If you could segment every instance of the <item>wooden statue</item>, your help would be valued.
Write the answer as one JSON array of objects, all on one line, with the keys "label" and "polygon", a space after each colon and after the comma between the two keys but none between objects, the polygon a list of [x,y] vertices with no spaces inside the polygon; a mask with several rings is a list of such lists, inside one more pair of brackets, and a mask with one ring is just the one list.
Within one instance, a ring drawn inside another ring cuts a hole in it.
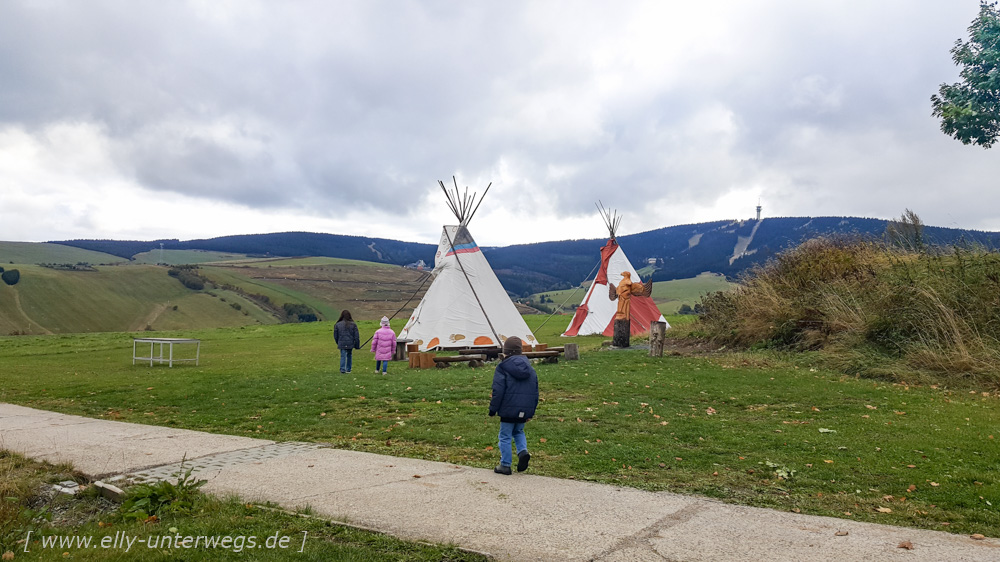
[{"label": "wooden statue", "polygon": [[617,287],[609,284],[609,298],[613,301],[618,300],[614,325],[613,346],[624,348],[630,346],[630,301],[632,295],[641,296],[651,296],[652,283],[632,282],[630,272],[622,272],[623,278]]},{"label": "wooden statue", "polygon": [[618,300],[618,305],[615,320],[628,320],[630,317],[630,301],[632,295],[641,296],[651,296],[652,283],[632,282],[630,272],[622,272],[623,279],[617,286],[609,285],[609,297],[611,301]]}]

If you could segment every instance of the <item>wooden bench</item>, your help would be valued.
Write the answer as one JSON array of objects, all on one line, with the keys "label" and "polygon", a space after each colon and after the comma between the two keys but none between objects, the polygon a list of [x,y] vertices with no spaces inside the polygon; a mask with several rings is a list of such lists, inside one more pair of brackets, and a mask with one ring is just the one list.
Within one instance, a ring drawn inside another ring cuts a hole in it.
[{"label": "wooden bench", "polygon": [[464,362],[468,362],[470,367],[475,367],[482,366],[486,359],[486,354],[466,354],[468,355],[448,356],[437,356],[432,358],[437,367],[442,368],[448,367],[450,363]]}]

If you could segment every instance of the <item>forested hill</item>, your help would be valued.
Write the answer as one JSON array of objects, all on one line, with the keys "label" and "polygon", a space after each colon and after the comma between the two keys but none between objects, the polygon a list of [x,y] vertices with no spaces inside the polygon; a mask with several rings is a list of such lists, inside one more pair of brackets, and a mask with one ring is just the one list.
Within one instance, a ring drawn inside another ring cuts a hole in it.
[{"label": "forested hill", "polygon": [[[783,217],[760,220],[725,221],[673,226],[617,238],[636,270],[641,269],[652,261],[656,268],[653,280],[688,278],[708,270],[732,277],[790,247],[817,236],[840,234],[882,237],[889,221],[879,219],[844,217]],[[431,266],[437,246],[377,238],[301,232],[230,236],[200,240],[161,240],[144,242],[103,240],[75,240],[56,243],[103,252],[127,258],[157,248],[208,250],[263,256],[325,256],[404,265],[421,260]],[[606,238],[558,241],[483,249],[506,290],[518,296],[573,286],[585,280],[599,261],[599,250]],[[934,245],[974,244],[990,248],[1000,248],[1000,233],[927,226],[923,231],[924,242]]]}]

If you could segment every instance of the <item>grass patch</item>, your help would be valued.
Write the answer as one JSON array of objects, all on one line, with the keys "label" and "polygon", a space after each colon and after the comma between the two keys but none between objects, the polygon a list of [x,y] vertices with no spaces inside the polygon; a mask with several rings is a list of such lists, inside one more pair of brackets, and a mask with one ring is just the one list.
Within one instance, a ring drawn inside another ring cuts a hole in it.
[{"label": "grass patch", "polygon": [[246,260],[247,256],[243,254],[202,250],[181,250],[154,249],[136,254],[132,258],[131,263],[181,265]]},{"label": "grass patch", "polygon": [[71,264],[81,263],[98,264],[109,264],[127,262],[124,258],[105,253],[88,250],[60,244],[24,242],[14,242],[0,241],[0,266],[6,267],[10,264],[31,264],[48,263]]},{"label": "grass patch", "polygon": [[[217,499],[198,492],[195,486],[189,485],[179,491],[173,483],[133,487],[126,502],[120,506],[100,497],[92,486],[74,496],[52,493],[51,483],[67,480],[86,481],[69,467],[32,461],[0,449],[0,553],[12,553],[15,560],[23,558],[102,560],[158,560],[179,558],[186,560],[215,560],[229,556],[259,560],[284,560],[294,556],[309,560],[364,561],[370,560],[455,561],[480,561],[486,558],[449,547],[406,542],[383,534],[361,530],[242,501],[238,498]],[[175,543],[178,537],[231,537],[228,546],[186,548]],[[134,505],[149,497],[166,503],[152,517]],[[131,546],[113,542],[122,537],[136,539]],[[148,546],[151,538],[156,539],[156,549]],[[80,542],[89,540],[89,548]]]},{"label": "grass patch", "polygon": [[[651,358],[642,350],[602,351],[600,336],[575,338],[582,350],[580,361],[537,365],[542,402],[527,431],[535,474],[710,496],[726,501],[858,520],[992,535],[1000,525],[1000,468],[995,437],[1000,423],[1000,399],[995,395],[861,379],[816,366],[817,354],[784,354],[771,351]],[[414,370],[393,362],[387,376],[374,375],[374,359],[366,348],[355,352],[353,374],[340,375],[330,322],[160,334],[202,338],[201,366],[163,367],[131,366],[129,334],[0,338],[0,401],[87,416],[273,439],[329,442],[336,447],[489,468],[496,463],[496,420],[486,417],[493,367]],[[551,345],[563,342],[553,320],[536,336]],[[360,322],[363,340],[375,330],[375,322]],[[529,327],[537,327],[545,317],[526,316]]]}]

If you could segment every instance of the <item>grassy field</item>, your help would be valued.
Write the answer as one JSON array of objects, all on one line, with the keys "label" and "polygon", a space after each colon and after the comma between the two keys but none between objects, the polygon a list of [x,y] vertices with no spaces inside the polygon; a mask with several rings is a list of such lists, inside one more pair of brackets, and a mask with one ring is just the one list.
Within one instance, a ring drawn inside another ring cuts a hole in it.
[{"label": "grassy field", "polygon": [[[527,427],[533,473],[714,497],[724,501],[860,520],[996,536],[1000,523],[1000,457],[995,438],[1000,422],[1000,396],[975,390],[896,384],[850,377],[810,365],[810,354],[788,355],[764,352],[650,358],[644,350],[602,350],[600,336],[574,339],[582,348],[580,361],[537,365],[542,399],[537,416]],[[330,322],[159,334],[201,337],[202,365],[170,368],[131,365],[129,334],[101,334],[0,338],[0,400],[79,415],[274,439],[329,442],[337,447],[486,467],[495,465],[497,421],[486,416],[493,368],[456,367],[418,371],[393,363],[387,376],[373,374],[373,358],[366,348],[356,353],[354,373],[339,375]],[[537,333],[541,341],[557,345],[563,325],[552,321]],[[363,322],[362,339],[371,335],[376,323]],[[538,326],[546,317],[526,316],[529,326]],[[689,318],[670,317],[672,324],[683,325]]]},{"label": "grassy field", "polygon": [[161,250],[157,249],[133,255],[133,263],[154,264],[164,263],[170,265],[202,264],[203,263],[224,262],[246,260],[247,256],[243,254],[239,254],[199,250]]},{"label": "grassy field", "polygon": [[[168,274],[163,266],[136,264],[97,266],[95,271],[71,271],[20,264],[7,266],[19,269],[22,279],[14,286],[0,285],[0,334],[43,334],[117,331],[202,329],[279,323],[284,318],[273,310],[286,303],[309,305],[323,319],[336,319],[344,308],[351,310],[357,318],[370,319],[393,314],[412,296],[411,302],[398,316],[405,317],[419,301],[427,285],[417,292],[428,274],[394,266],[328,258],[299,258],[203,264],[197,272],[219,286],[193,292]],[[249,299],[247,295],[266,295],[274,306],[268,307]]]},{"label": "grassy field", "polygon": [[124,259],[110,254],[87,250],[59,244],[23,242],[0,242],[0,265],[6,268],[11,264],[28,264],[47,263],[70,264],[82,263],[97,264],[107,264],[128,262]]},{"label": "grassy field", "polygon": [[318,311],[322,319],[336,320],[341,310],[348,309],[358,319],[377,319],[384,315],[392,315],[412,297],[408,306],[397,315],[404,319],[418,303],[429,283],[420,288],[428,273],[390,265],[352,260],[328,258],[295,258],[228,264],[206,265],[200,268],[201,274],[217,284],[238,287],[248,293],[266,295],[274,304],[303,303]]},{"label": "grassy field", "polygon": [[[214,499],[195,491],[189,494],[184,488],[176,495],[152,496],[190,501],[188,505],[148,520],[130,518],[128,509],[98,497],[93,486],[74,496],[50,493],[52,484],[68,480],[87,482],[69,466],[40,463],[0,450],[0,537],[0,554],[6,554],[2,560],[36,559],[113,560],[215,560],[229,558],[260,560],[286,560],[290,558],[329,561],[480,561],[486,558],[448,547],[405,542],[388,536],[272,509],[236,498]],[[124,535],[133,539],[155,537],[230,537],[229,548],[188,548],[170,545],[150,550],[146,544],[118,545],[114,541]],[[92,547],[80,546],[80,540],[89,540]],[[30,535],[29,544],[17,543]]]},{"label": "grassy field", "polygon": [[[666,281],[659,281],[654,283],[652,296],[662,313],[667,315],[676,314],[681,305],[686,304],[692,307],[699,302],[704,295],[712,292],[728,290],[734,285],[727,281],[724,276],[712,273],[704,273],[694,278]],[[577,305],[582,301],[588,287],[589,283],[579,288],[560,291],[553,291],[532,295],[530,301],[539,303],[539,297],[544,296],[554,301],[547,306],[555,307],[565,302],[564,311],[571,312],[573,305]]]},{"label": "grassy field", "polygon": [[244,314],[230,305],[239,297],[230,295],[234,301],[226,302],[207,294],[190,291],[175,279],[168,276],[164,268],[144,265],[98,266],[95,271],[63,271],[31,265],[17,265],[21,273],[20,281],[14,286],[0,286],[0,333],[37,334],[144,330],[148,326],[154,329],[190,326],[239,326],[268,321],[259,314]]}]

